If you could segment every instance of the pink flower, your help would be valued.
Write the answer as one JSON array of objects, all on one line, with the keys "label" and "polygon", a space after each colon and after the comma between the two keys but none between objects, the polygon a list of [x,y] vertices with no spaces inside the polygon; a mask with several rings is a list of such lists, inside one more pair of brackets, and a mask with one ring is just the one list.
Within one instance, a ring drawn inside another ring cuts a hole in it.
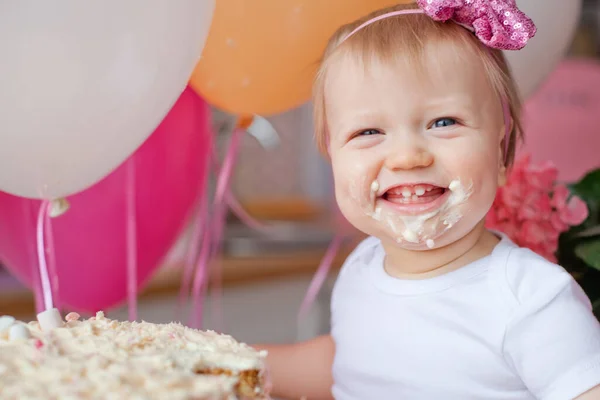
[{"label": "pink flower", "polygon": [[553,213],[550,217],[550,222],[554,230],[561,232],[568,230],[569,226],[568,224],[564,222],[558,213]]},{"label": "pink flower", "polygon": [[535,221],[529,220],[523,223],[518,231],[517,236],[517,240],[521,243],[526,243],[530,245],[538,245],[545,242],[547,234],[547,231],[539,224]]},{"label": "pink flower", "polygon": [[511,211],[515,209],[520,205],[522,201],[525,196],[526,187],[517,181],[511,185],[500,188],[497,195],[502,203],[509,207]]},{"label": "pink flower", "polygon": [[527,182],[534,187],[543,191],[550,192],[553,188],[555,184],[558,177],[558,170],[552,162],[548,161],[544,163],[539,165],[529,165],[528,170],[527,178]]},{"label": "pink flower", "polygon": [[569,197],[570,193],[568,189],[563,185],[558,185],[554,190],[552,201],[552,205],[558,210],[558,214],[562,222],[569,225],[576,226],[584,222],[588,216],[588,211],[586,203],[576,196]]},{"label": "pink flower", "polygon": [[588,216],[588,210],[586,204],[579,198],[571,194],[566,186],[557,184],[558,170],[551,162],[547,162],[539,164],[531,164],[531,157],[526,155],[515,162],[512,170],[507,180],[507,184],[499,189],[492,206],[486,218],[486,227],[503,232],[517,244],[530,249],[551,261],[556,262],[556,254],[560,235],[565,232],[572,226],[576,226],[582,223]]},{"label": "pink flower", "polygon": [[550,195],[546,192],[529,190],[531,191],[526,193],[520,206],[517,211],[519,220],[527,220],[534,219],[549,220],[552,210],[551,200]]}]

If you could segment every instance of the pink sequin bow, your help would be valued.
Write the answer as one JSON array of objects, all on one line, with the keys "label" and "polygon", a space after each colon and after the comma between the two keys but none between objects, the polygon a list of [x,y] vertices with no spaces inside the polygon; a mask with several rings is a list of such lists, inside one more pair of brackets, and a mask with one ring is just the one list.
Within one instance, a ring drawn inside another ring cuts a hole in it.
[{"label": "pink sequin bow", "polygon": [[489,47],[504,50],[521,50],[527,43],[536,33],[536,27],[532,20],[519,10],[516,4],[516,0],[417,0],[417,3],[424,13],[437,21],[444,21],[451,20],[472,30],[481,41]]}]

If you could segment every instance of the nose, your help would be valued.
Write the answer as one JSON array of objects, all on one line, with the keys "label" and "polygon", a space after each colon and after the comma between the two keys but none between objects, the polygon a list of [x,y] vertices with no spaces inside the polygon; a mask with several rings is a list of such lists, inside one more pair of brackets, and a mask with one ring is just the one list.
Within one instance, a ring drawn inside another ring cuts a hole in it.
[{"label": "nose", "polygon": [[434,159],[433,155],[428,149],[424,142],[415,137],[406,137],[401,140],[398,140],[394,143],[390,145],[385,161],[385,166],[390,170],[408,170],[416,168],[424,168],[433,164]]}]

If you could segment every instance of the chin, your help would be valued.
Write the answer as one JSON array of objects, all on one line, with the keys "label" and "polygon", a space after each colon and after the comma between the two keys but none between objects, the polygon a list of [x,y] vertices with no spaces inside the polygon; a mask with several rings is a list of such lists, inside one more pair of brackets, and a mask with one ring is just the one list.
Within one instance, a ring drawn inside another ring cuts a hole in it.
[{"label": "chin", "polygon": [[402,242],[392,241],[393,245],[397,247],[405,250],[414,251],[428,251],[436,249],[437,247],[441,247],[436,244],[433,248],[429,248],[426,244],[427,243],[416,243]]},{"label": "chin", "polygon": [[[402,241],[398,242],[393,235],[388,232],[379,232],[372,234],[372,235],[377,237],[385,243],[398,248],[411,251],[426,251],[439,249],[453,244],[468,236],[478,228],[482,228],[484,221],[475,222],[467,220],[461,220],[452,227],[445,231],[440,231],[433,235],[420,239],[418,243],[414,243],[406,241]],[[427,240],[430,239],[434,242],[432,247],[427,246]]]}]

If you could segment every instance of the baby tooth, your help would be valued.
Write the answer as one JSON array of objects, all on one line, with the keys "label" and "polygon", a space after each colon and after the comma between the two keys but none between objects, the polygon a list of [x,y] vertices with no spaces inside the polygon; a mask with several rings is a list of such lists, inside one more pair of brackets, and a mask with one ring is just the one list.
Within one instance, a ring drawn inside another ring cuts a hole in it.
[{"label": "baby tooth", "polygon": [[419,196],[421,196],[425,194],[425,189],[422,187],[419,186],[415,188],[415,194]]},{"label": "baby tooth", "polygon": [[402,196],[406,198],[410,198],[412,196],[412,192],[408,189],[403,189],[402,192]]}]

